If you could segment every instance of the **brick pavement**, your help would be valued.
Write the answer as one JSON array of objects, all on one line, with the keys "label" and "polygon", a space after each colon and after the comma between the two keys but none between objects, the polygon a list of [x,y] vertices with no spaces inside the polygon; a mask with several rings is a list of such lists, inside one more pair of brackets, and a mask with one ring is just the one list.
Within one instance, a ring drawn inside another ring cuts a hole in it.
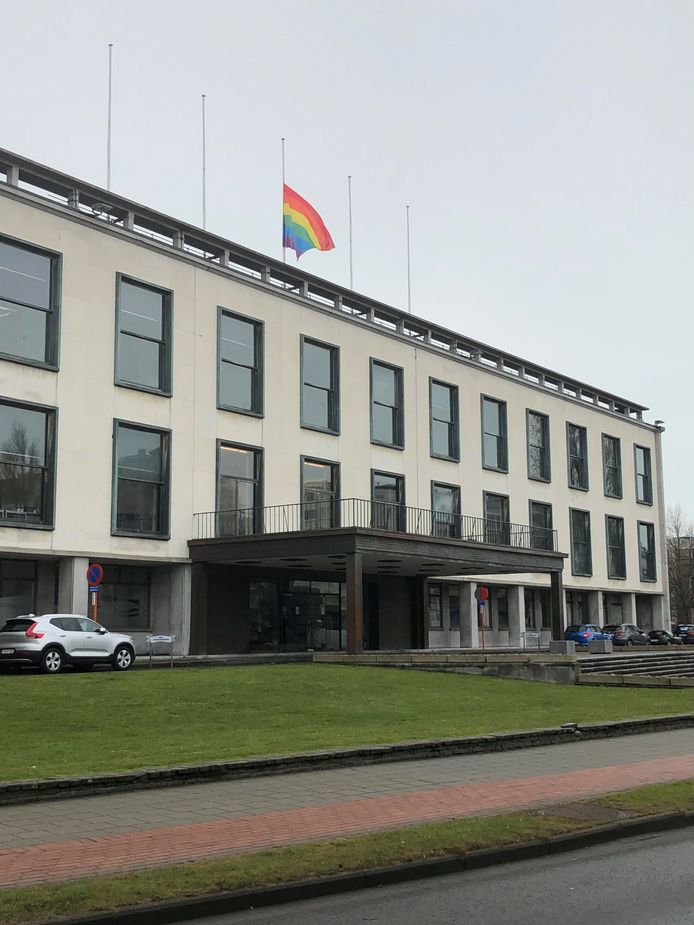
[{"label": "brick pavement", "polygon": [[421,822],[540,806],[645,784],[694,777],[694,731],[679,731],[494,754],[438,759],[211,784],[60,801],[0,809],[0,886],[20,885],[173,864],[179,862],[384,829]]}]

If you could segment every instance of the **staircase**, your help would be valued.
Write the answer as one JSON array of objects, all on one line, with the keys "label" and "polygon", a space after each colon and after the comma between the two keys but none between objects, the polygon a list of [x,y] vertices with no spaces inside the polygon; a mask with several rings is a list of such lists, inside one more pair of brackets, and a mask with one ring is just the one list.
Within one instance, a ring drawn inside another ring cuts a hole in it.
[{"label": "staircase", "polygon": [[664,647],[658,651],[654,649],[638,652],[631,650],[618,654],[593,657],[579,657],[578,664],[582,675],[593,675],[606,674],[610,675],[685,678],[694,678],[694,647],[684,647],[673,649]]}]

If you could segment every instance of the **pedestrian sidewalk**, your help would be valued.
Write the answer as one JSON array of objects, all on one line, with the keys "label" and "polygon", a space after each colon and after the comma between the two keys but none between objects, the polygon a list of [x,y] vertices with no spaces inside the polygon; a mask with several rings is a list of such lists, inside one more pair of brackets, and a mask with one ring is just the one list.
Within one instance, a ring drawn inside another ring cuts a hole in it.
[{"label": "pedestrian sidewalk", "polygon": [[492,754],[461,756],[225,782],[47,802],[0,809],[0,886],[25,885],[167,865],[450,818],[504,812],[573,800],[638,786],[694,777],[694,730],[682,730]]}]

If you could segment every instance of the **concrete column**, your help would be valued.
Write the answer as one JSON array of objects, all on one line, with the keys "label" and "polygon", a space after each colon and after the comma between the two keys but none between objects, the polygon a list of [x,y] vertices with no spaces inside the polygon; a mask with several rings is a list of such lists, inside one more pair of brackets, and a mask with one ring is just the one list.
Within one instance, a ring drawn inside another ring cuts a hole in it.
[{"label": "concrete column", "polygon": [[207,654],[208,644],[208,592],[209,578],[207,565],[203,563],[196,563],[192,565],[191,580],[191,606],[189,652],[193,654]]},{"label": "concrete column", "polygon": [[474,595],[476,585],[472,582],[460,582],[460,648],[479,648],[478,628],[477,600]]},{"label": "concrete column", "polygon": [[509,646],[514,647],[522,647],[524,639],[523,635],[525,631],[525,604],[524,587],[520,585],[507,587],[508,605],[509,633]]},{"label": "concrete column", "polygon": [[564,599],[562,577],[562,572],[551,572],[550,603],[551,609],[552,631],[552,638],[556,640],[562,640],[565,628],[564,611]]},{"label": "concrete column", "polygon": [[653,595],[652,600],[652,613],[653,629],[661,629],[670,630],[670,619],[666,604],[666,598],[662,595]]},{"label": "concrete column", "polygon": [[415,577],[413,581],[413,603],[411,615],[411,648],[422,649],[428,648],[428,580],[424,577]]},{"label": "concrete column", "polygon": [[58,608],[61,613],[69,613],[88,616],[88,588],[86,574],[89,564],[89,558],[74,557],[61,560],[59,566]]},{"label": "concrete column", "polygon": [[190,642],[191,582],[191,566],[187,564],[153,567],[152,572],[152,608],[151,629],[154,634],[176,635],[174,650],[175,654],[188,654]]},{"label": "concrete column", "polygon": [[603,593],[600,591],[587,591],[588,609],[588,614],[590,622],[601,627],[607,622],[604,615],[604,608]]},{"label": "concrete column", "polygon": [[37,614],[55,613],[58,608],[58,602],[56,599],[56,570],[59,564],[57,560],[39,560],[37,563],[37,576],[36,609]]},{"label": "concrete column", "polygon": [[636,613],[636,609],[635,592],[626,592],[621,595],[622,619],[622,623],[627,623],[636,624],[637,620]]},{"label": "concrete column", "polygon": [[362,561],[361,553],[346,554],[346,583],[347,653],[351,655],[361,654],[363,650],[363,594]]}]

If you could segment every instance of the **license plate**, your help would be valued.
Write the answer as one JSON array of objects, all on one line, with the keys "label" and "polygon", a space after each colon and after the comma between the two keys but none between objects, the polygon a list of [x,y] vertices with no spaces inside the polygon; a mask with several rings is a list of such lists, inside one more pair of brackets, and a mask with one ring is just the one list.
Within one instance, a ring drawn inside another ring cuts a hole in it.
[{"label": "license plate", "polygon": [[10,655],[14,654],[15,649],[4,649],[0,650],[0,655]]}]

